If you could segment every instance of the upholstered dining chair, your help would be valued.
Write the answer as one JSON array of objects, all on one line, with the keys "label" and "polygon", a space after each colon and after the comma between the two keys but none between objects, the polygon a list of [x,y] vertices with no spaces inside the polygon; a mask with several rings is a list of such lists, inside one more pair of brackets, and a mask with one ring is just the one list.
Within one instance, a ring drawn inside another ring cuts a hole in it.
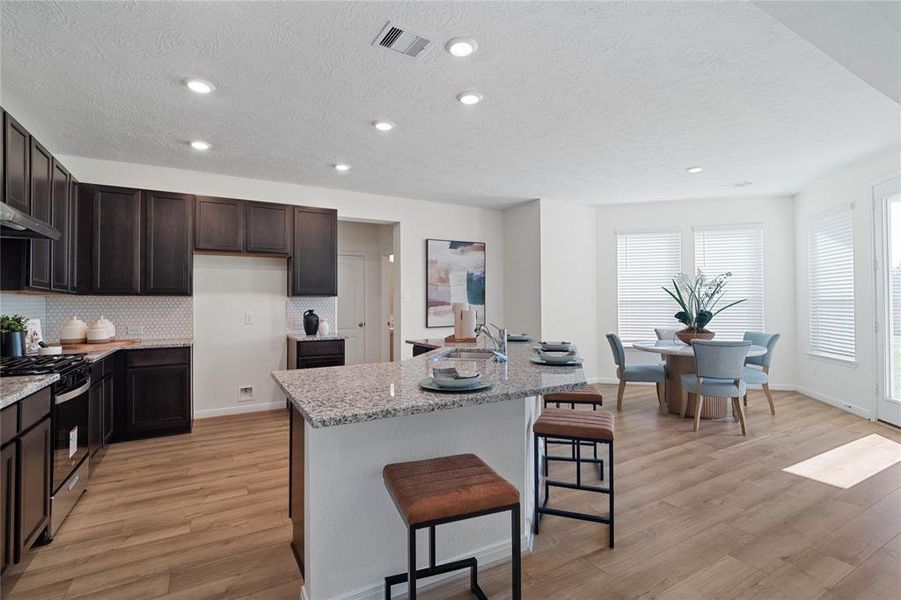
[{"label": "upholstered dining chair", "polygon": [[677,332],[682,329],[678,327],[659,327],[655,328],[655,332],[657,340],[670,341],[674,340]]},{"label": "upholstered dining chair", "polygon": [[[742,435],[747,435],[745,416],[741,400],[748,389],[742,378],[742,372],[745,360],[752,344],[750,341],[729,341],[693,340],[692,345],[696,366],[696,372],[682,375],[682,384],[684,392],[694,394],[696,399],[694,413],[694,431],[698,431],[700,426],[700,417],[705,396],[713,397],[732,398],[733,414],[738,416],[741,427]],[[683,418],[686,413],[688,404],[687,398],[683,403]]]},{"label": "upholstered dining chair", "polygon": [[[769,386],[768,377],[768,372],[772,361],[774,349],[782,334],[775,334],[749,331],[744,333],[744,340],[749,341],[754,345],[766,347],[767,351],[763,356],[746,357],[742,377],[748,385],[760,385],[769,403],[771,414],[775,415],[774,403]],[[747,406],[747,393],[744,397],[744,405]]]},{"label": "upholstered dining chair", "polygon": [[610,346],[617,369],[617,377],[619,381],[617,396],[617,410],[621,410],[626,382],[643,382],[656,384],[658,402],[661,408],[665,410],[664,390],[665,380],[665,366],[661,364],[639,364],[627,366],[625,362],[625,353],[623,345],[618,335],[614,333],[608,333],[606,337]]}]

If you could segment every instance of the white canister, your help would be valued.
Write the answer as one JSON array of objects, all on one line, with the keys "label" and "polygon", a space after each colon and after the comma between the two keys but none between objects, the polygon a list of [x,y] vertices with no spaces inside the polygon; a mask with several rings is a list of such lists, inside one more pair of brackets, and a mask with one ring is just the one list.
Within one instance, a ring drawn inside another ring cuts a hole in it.
[{"label": "white canister", "polygon": [[87,324],[76,316],[72,316],[63,323],[60,332],[60,342],[66,344],[76,344],[85,342],[88,328]]},{"label": "white canister", "polygon": [[452,304],[452,308],[454,323],[454,338],[461,339],[471,337],[473,332],[469,331],[468,334],[463,326],[462,317],[464,312],[469,310],[469,304],[464,302],[456,302]]},{"label": "white canister", "polygon": [[321,337],[325,337],[329,335],[330,331],[330,325],[327,319],[320,319],[317,335]]},{"label": "white canister", "polygon": [[464,334],[456,337],[463,338],[471,338],[475,337],[476,317],[476,311],[472,310],[466,310],[462,312],[461,319],[461,328]]}]

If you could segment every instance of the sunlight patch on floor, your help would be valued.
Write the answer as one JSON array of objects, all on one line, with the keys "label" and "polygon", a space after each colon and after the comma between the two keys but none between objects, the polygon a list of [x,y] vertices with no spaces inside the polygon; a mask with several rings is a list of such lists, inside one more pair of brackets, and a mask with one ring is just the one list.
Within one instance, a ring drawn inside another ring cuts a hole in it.
[{"label": "sunlight patch on floor", "polygon": [[872,434],[828,451],[783,469],[783,471],[844,489],[847,489],[901,461],[901,445],[878,434]]}]

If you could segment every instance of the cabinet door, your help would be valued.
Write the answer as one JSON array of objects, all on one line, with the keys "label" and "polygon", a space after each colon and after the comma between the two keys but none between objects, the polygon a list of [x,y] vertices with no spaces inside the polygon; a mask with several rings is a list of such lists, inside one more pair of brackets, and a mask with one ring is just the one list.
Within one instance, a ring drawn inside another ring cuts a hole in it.
[{"label": "cabinet door", "polygon": [[26,213],[31,215],[29,162],[30,154],[30,136],[26,130],[8,114],[3,114],[4,137],[3,168],[4,202]]},{"label": "cabinet door", "polygon": [[104,294],[140,294],[141,210],[141,193],[136,189],[99,187],[94,189],[92,206],[93,222],[92,292]]},{"label": "cabinet door", "polygon": [[104,446],[108,445],[113,434],[114,430],[114,376],[108,376],[103,380],[102,421],[102,442]]},{"label": "cabinet door", "polygon": [[[32,216],[48,224],[52,224],[52,192],[51,187],[53,167],[53,159],[49,152],[41,146],[38,142],[31,138],[31,150],[30,154],[31,170],[30,188]],[[50,240],[31,240],[30,244],[31,248],[29,266],[29,286],[38,289],[49,289],[51,273],[50,244]]]},{"label": "cabinet door", "polygon": [[337,214],[336,210],[300,207],[295,207],[294,212],[294,238],[292,264],[292,295],[306,295],[337,296]]},{"label": "cabinet door", "polygon": [[126,426],[129,434],[156,434],[189,432],[190,426],[190,396],[189,369],[187,365],[167,365],[150,367],[130,368],[127,372]]},{"label": "cabinet door", "polygon": [[55,291],[69,291],[70,273],[69,267],[70,251],[70,176],[67,170],[54,160],[53,167],[51,193],[51,225],[60,232],[61,236],[59,240],[51,242],[51,277],[50,288]]},{"label": "cabinet door", "polygon": [[245,248],[246,252],[277,254],[291,254],[292,212],[290,206],[270,203],[248,202],[245,205],[246,233],[246,244]]},{"label": "cabinet door", "polygon": [[78,227],[78,213],[79,201],[78,197],[79,185],[76,179],[70,175],[69,196],[69,227],[68,236],[69,242],[68,249],[69,257],[68,261],[69,265],[69,270],[68,279],[70,292],[78,292],[78,276],[79,272],[78,261],[78,254],[80,250],[80,244],[87,243],[87,239],[83,242],[78,239],[79,228]]},{"label": "cabinet door", "polygon": [[18,557],[22,555],[35,541],[48,523],[49,513],[50,481],[50,454],[51,450],[50,419],[46,418],[18,440],[19,489],[20,495],[18,522]]},{"label": "cabinet door", "polygon": [[89,391],[88,417],[88,443],[89,455],[92,456],[102,447],[103,433],[104,389],[102,380],[93,383]]},{"label": "cabinet door", "polygon": [[190,295],[192,288],[193,243],[192,239],[193,223],[193,196],[149,191],[144,193],[145,226],[144,271],[144,294]]},{"label": "cabinet door", "polygon": [[195,202],[195,236],[194,241],[196,250],[232,252],[244,252],[244,218],[243,201],[233,199],[206,197],[197,196]]},{"label": "cabinet door", "polygon": [[16,562],[15,553],[15,515],[16,505],[15,501],[16,489],[16,443],[11,443],[0,451],[0,573],[4,572],[6,567]]}]

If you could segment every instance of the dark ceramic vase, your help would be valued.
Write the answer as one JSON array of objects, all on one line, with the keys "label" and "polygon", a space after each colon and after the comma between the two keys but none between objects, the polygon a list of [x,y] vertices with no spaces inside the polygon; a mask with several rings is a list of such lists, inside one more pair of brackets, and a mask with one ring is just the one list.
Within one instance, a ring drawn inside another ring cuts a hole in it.
[{"label": "dark ceramic vase", "polygon": [[317,335],[320,320],[319,316],[315,314],[314,310],[310,309],[305,312],[303,316],[303,320],[304,330],[307,335]]},{"label": "dark ceramic vase", "polygon": [[25,340],[25,332],[0,332],[0,356],[7,357],[19,357],[24,356]]}]

